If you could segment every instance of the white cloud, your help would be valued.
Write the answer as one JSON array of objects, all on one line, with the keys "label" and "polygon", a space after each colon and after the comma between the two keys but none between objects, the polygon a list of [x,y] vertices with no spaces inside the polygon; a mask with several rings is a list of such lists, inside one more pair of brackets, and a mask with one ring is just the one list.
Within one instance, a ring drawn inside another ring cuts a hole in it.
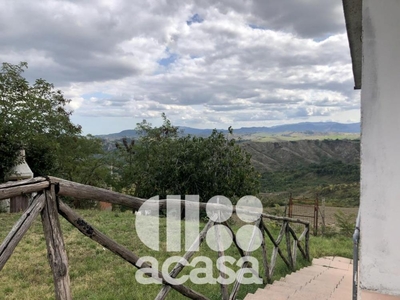
[{"label": "white cloud", "polygon": [[[352,91],[353,84],[347,38],[340,1],[321,0],[282,0],[264,1],[258,0],[184,1],[170,0],[160,1],[128,0],[110,1],[66,1],[46,0],[39,3],[28,1],[0,2],[0,60],[10,62],[27,61],[30,67],[26,74],[30,80],[41,77],[53,83],[72,99],[70,106],[83,128],[97,128],[88,122],[104,123],[105,118],[114,118],[112,130],[121,125],[120,130],[126,129],[126,119],[154,119],[164,112],[178,125],[203,127],[260,126],[305,120],[353,120],[359,104],[358,93]],[[98,125],[99,130],[109,130]]]}]

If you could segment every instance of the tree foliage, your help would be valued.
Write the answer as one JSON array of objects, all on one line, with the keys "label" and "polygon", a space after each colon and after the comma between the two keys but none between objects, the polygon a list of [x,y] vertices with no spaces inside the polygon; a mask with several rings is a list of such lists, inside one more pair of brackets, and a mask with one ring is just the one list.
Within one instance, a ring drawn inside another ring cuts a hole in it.
[{"label": "tree foliage", "polygon": [[37,79],[32,85],[22,76],[24,71],[27,67],[27,63],[23,62],[16,65],[4,62],[1,67],[0,78],[0,182],[16,162],[17,152],[22,146],[26,151],[26,159],[35,176],[42,176],[53,175],[83,183],[103,186],[105,181],[103,175],[108,174],[106,162],[102,148],[101,141],[92,137],[84,137],[80,135],[81,127],[72,123],[70,117],[72,113],[67,107],[70,100],[66,99],[60,90],[56,90],[52,84],[43,79]]},{"label": "tree foliage", "polygon": [[3,63],[0,72],[0,117],[1,123],[0,128],[1,138],[0,142],[2,151],[1,164],[2,168],[0,176],[2,181],[5,174],[15,162],[15,150],[22,147],[26,149],[27,159],[35,175],[45,175],[54,170],[57,164],[57,153],[59,144],[58,139],[64,136],[74,136],[80,134],[81,130],[80,126],[74,125],[70,120],[71,111],[66,108],[70,100],[65,99],[61,91],[54,89],[54,86],[43,79],[38,79],[31,85],[22,75],[24,71],[27,67],[27,63],[22,62],[16,65],[8,63]]},{"label": "tree foliage", "polygon": [[14,165],[17,160],[18,156],[18,151],[21,147],[20,143],[16,140],[14,136],[12,131],[6,126],[0,126],[0,182],[2,182],[5,177],[9,172]]},{"label": "tree foliage", "polygon": [[157,195],[164,197],[168,195],[186,195],[193,194],[200,195],[201,201],[207,201],[215,195],[223,195],[230,198],[240,197],[245,195],[258,193],[259,178],[250,161],[250,155],[244,152],[236,143],[235,139],[227,137],[215,129],[209,137],[197,137],[188,135],[184,136],[180,134],[178,127],[172,125],[163,113],[163,124],[159,127],[154,127],[145,120],[137,125],[136,129],[139,135],[138,141],[129,143],[126,139],[122,144],[117,144],[120,161],[124,167],[119,168],[119,173],[126,189],[132,188],[133,193],[139,197],[147,198]]},{"label": "tree foliage", "polygon": [[69,155],[64,155],[58,158],[57,172],[57,176],[61,177],[68,180],[89,185],[106,187],[106,183],[110,174],[108,163],[108,157],[102,147],[102,141],[92,136],[82,137],[84,136],[64,136],[59,140],[60,148],[68,151]]},{"label": "tree foliage", "polygon": [[71,112],[65,106],[71,101],[66,99],[60,90],[55,90],[53,84],[49,83],[43,79],[37,79],[32,86],[22,75],[28,63],[22,62],[17,65],[7,63],[3,63],[0,74],[0,116],[3,124],[12,130],[17,138],[24,142],[30,140],[33,136],[40,135],[46,135],[54,137],[58,137],[62,135],[73,135],[81,133],[81,127],[73,124],[70,120]]},{"label": "tree foliage", "polygon": [[320,164],[313,163],[306,165],[304,165],[272,172],[264,172],[261,179],[262,189],[267,192],[291,191],[298,188],[303,188],[307,186],[316,186],[334,183],[348,183],[359,182],[360,178],[360,164],[348,164],[341,161],[328,158],[322,160]]}]

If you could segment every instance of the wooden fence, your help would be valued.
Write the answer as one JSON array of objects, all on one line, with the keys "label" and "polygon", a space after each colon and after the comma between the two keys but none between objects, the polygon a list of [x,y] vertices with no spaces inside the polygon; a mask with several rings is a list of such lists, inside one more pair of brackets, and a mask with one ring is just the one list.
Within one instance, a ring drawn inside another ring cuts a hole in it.
[{"label": "wooden fence", "polygon": [[[7,183],[0,185],[0,200],[24,194],[37,193],[31,204],[14,226],[0,246],[0,272],[10,257],[12,252],[40,213],[46,240],[49,264],[52,270],[54,282],[56,299],[72,300],[68,267],[68,261],[59,220],[59,214],[86,236],[90,238],[139,269],[146,269],[145,274],[161,282],[163,285],[161,290],[155,299],[160,300],[165,299],[169,291],[173,289],[190,299],[207,300],[207,297],[171,279],[166,280],[161,272],[153,268],[147,263],[142,263],[137,255],[114,241],[91,225],[67,205],[60,200],[58,196],[67,196],[82,200],[94,200],[123,205],[137,210],[147,200],[95,187],[89,186],[52,177],[39,177],[31,179]],[[270,282],[274,272],[278,255],[283,261],[293,272],[296,268],[297,253],[300,252],[304,259],[309,260],[309,223],[301,220],[258,213],[259,218],[253,223],[262,233],[261,249],[262,247],[263,272],[262,276],[265,283]],[[253,270],[249,262],[244,262],[230,292],[227,285],[221,284],[221,299],[226,300],[236,299],[245,267],[257,275],[259,270]],[[195,250],[204,240],[208,230],[214,227],[217,232],[219,226],[212,226],[218,223],[210,220],[199,234],[193,244],[183,257],[187,262],[195,254]],[[178,201],[183,206],[198,205],[201,209],[205,209],[207,203],[195,203],[188,201],[168,199],[156,202],[157,208],[166,208],[166,201]],[[281,228],[278,237],[274,238],[271,232],[267,227],[266,221],[273,221],[280,224]],[[231,232],[240,257],[251,256],[251,251],[243,251],[237,243],[235,235],[228,223],[222,222]],[[174,280],[185,266],[178,262],[169,274]],[[268,260],[266,240],[271,240],[273,246],[270,259]],[[292,224],[303,226],[301,234],[297,236]],[[234,212],[240,212],[254,215],[254,212],[233,208]],[[213,204],[218,210],[224,210],[224,205]],[[255,241],[255,231],[250,240],[250,245]],[[217,252],[219,257],[225,254],[221,249]],[[218,231],[215,236],[219,236]],[[221,276],[226,275],[221,272]]]}]

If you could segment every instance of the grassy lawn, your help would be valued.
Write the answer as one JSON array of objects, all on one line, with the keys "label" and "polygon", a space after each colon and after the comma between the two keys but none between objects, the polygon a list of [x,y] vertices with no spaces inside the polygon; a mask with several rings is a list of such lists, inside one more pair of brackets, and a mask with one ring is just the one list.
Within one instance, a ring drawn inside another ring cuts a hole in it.
[{"label": "grassy lawn", "polygon": [[[162,286],[154,284],[146,285],[137,283],[135,276],[137,269],[98,244],[83,235],[61,217],[62,228],[69,258],[69,266],[73,299],[154,299]],[[0,299],[54,299],[52,275],[46,257],[47,251],[41,223],[39,217],[18,246],[0,274]],[[95,227],[132,251],[139,256],[155,256],[161,264],[170,256],[184,254],[162,251],[158,252],[148,249],[138,238],[135,231],[135,216],[129,212],[103,212],[92,210],[80,210],[79,214]],[[351,258],[352,252],[352,239],[335,235],[331,237],[310,237],[310,250],[312,257],[329,256],[337,255]],[[186,285],[212,299],[220,299],[220,285],[196,285],[188,281]],[[19,217],[19,214],[0,214],[0,240],[3,240]],[[253,292],[263,285],[242,285],[237,299],[243,299],[248,292]],[[215,262],[218,255],[203,242],[199,254],[209,257]],[[274,280],[290,272],[278,257]],[[167,299],[188,299],[173,290],[168,295]],[[230,255],[238,259],[239,255],[235,247],[230,247],[224,255]],[[279,225],[271,223],[269,228],[276,237],[279,230]],[[305,266],[309,263],[303,260],[299,252],[298,257],[298,268]],[[260,263],[260,269],[262,264],[260,248],[253,253]],[[189,274],[192,267],[188,266],[180,273],[185,275]],[[213,263],[214,278],[218,277],[218,271]],[[238,230],[239,224],[232,224],[234,231]],[[165,226],[165,219],[161,219],[161,227]],[[270,256],[271,243],[267,244]]]}]

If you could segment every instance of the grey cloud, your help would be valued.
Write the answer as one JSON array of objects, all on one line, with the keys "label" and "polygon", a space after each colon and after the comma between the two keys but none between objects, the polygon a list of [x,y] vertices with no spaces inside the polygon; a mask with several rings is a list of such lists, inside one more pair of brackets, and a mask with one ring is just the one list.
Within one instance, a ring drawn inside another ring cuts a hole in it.
[{"label": "grey cloud", "polygon": [[235,11],[242,14],[247,14],[249,23],[261,28],[291,32],[303,37],[314,38],[318,40],[322,40],[328,36],[336,33],[345,32],[344,20],[342,9],[342,5],[341,1],[325,0],[311,0],[307,1],[301,0],[254,0],[242,1],[238,0],[234,1],[230,0],[213,1],[209,0],[197,0],[196,4],[204,8],[212,6],[216,7],[221,13],[226,14],[230,11]]},{"label": "grey cloud", "polygon": [[4,8],[0,14],[0,20],[4,20],[0,32],[0,51],[5,52],[19,52],[34,49],[42,51],[46,57],[56,65],[46,70],[46,66],[35,66],[45,74],[56,74],[54,82],[62,85],[68,82],[95,81],[112,80],[140,74],[140,67],[130,66],[120,57],[128,57],[135,54],[122,53],[118,46],[122,42],[129,40],[133,37],[145,34],[163,42],[168,38],[164,28],[168,20],[162,15],[156,15],[144,12],[141,7],[147,3],[143,1],[136,2],[136,5],[129,2],[122,2],[119,6],[112,9],[96,2],[88,3],[77,2],[68,4],[64,1],[56,2],[47,0],[40,3],[28,1],[18,1]]},{"label": "grey cloud", "polygon": [[300,36],[311,38],[323,38],[329,35],[345,31],[343,20],[342,4],[341,1],[325,0],[312,0],[308,1],[294,0],[279,0],[273,1],[257,0],[253,0],[251,11],[258,19],[260,23],[256,25],[265,27],[269,29],[294,32]]},{"label": "grey cloud", "polygon": [[297,118],[306,117],[308,116],[308,112],[306,108],[304,107],[298,107],[300,108],[296,108],[286,109],[284,112],[288,119],[289,118]]},{"label": "grey cloud", "polygon": [[[86,93],[99,91],[113,96],[91,104],[86,98],[74,112],[83,115],[108,116],[153,116],[159,112],[167,110],[176,115],[187,113],[186,118],[193,116],[194,120],[204,118],[204,122],[225,122],[229,120],[245,121],[282,120],[293,118],[306,118],[311,114],[325,116],[331,108],[354,109],[360,103],[353,94],[350,61],[346,36],[336,36],[323,40],[332,33],[344,33],[344,23],[339,1],[323,0],[273,0],[269,1],[253,0],[198,0],[184,1],[170,0],[149,2],[144,0],[127,1],[123,0],[116,5],[112,1],[102,5],[97,1],[59,1],[45,0],[41,2],[15,1],[9,6],[0,3],[0,58],[27,60],[30,67],[26,74],[30,79],[42,77],[60,86],[77,99]],[[160,66],[156,63],[166,57],[166,53],[176,54],[176,60],[168,65]],[[186,20],[198,13],[205,22],[187,25]],[[309,91],[319,92],[317,99],[307,99]],[[247,24],[254,24],[267,30],[252,30]],[[337,99],[326,98],[333,93],[337,93]],[[284,34],[276,30],[291,32]]]},{"label": "grey cloud", "polygon": [[199,0],[195,0],[194,2],[198,8],[200,8],[206,10],[210,8],[210,7],[214,7],[218,9],[221,13],[226,14],[231,11],[236,11],[242,13],[246,13],[249,9],[249,4],[253,1],[251,0]]},{"label": "grey cloud", "polygon": [[223,112],[226,111],[241,111],[251,108],[247,105],[239,105],[232,104],[228,105],[205,105],[207,108],[213,111]]},{"label": "grey cloud", "polygon": [[319,107],[338,107],[342,105],[344,103],[341,101],[337,100],[333,100],[333,101],[326,98],[322,99],[311,99],[310,101],[306,101],[305,104],[312,105]]},{"label": "grey cloud", "polygon": [[259,96],[259,92],[248,90],[241,90],[243,91],[239,91],[238,95],[237,93],[237,98],[245,99],[257,97]]},{"label": "grey cloud", "polygon": [[232,118],[233,122],[237,122],[260,121],[259,126],[266,126],[265,122],[271,121],[282,120],[284,117],[284,113],[283,115],[280,111],[272,110],[264,110],[262,111],[258,111],[257,113],[253,112],[245,112],[241,114],[235,114]]},{"label": "grey cloud", "polygon": [[[129,100],[127,99],[108,99],[110,100],[105,99],[101,101],[103,105],[107,106],[118,107],[125,107],[129,102]],[[109,103],[111,104],[108,104]]]},{"label": "grey cloud", "polygon": [[140,70],[126,65],[119,61],[115,62],[110,59],[98,60],[100,61],[92,59],[79,62],[74,61],[69,64],[59,65],[51,65],[47,66],[45,65],[29,64],[29,79],[33,80],[35,78],[41,77],[59,86],[68,85],[71,81],[76,82],[83,82],[102,81],[120,79],[140,73]]},{"label": "grey cloud", "polygon": [[287,105],[292,104],[296,104],[303,101],[302,99],[295,99],[297,98],[291,99],[279,98],[274,95],[269,96],[271,97],[263,97],[254,99],[253,102],[263,104],[283,104]]}]

